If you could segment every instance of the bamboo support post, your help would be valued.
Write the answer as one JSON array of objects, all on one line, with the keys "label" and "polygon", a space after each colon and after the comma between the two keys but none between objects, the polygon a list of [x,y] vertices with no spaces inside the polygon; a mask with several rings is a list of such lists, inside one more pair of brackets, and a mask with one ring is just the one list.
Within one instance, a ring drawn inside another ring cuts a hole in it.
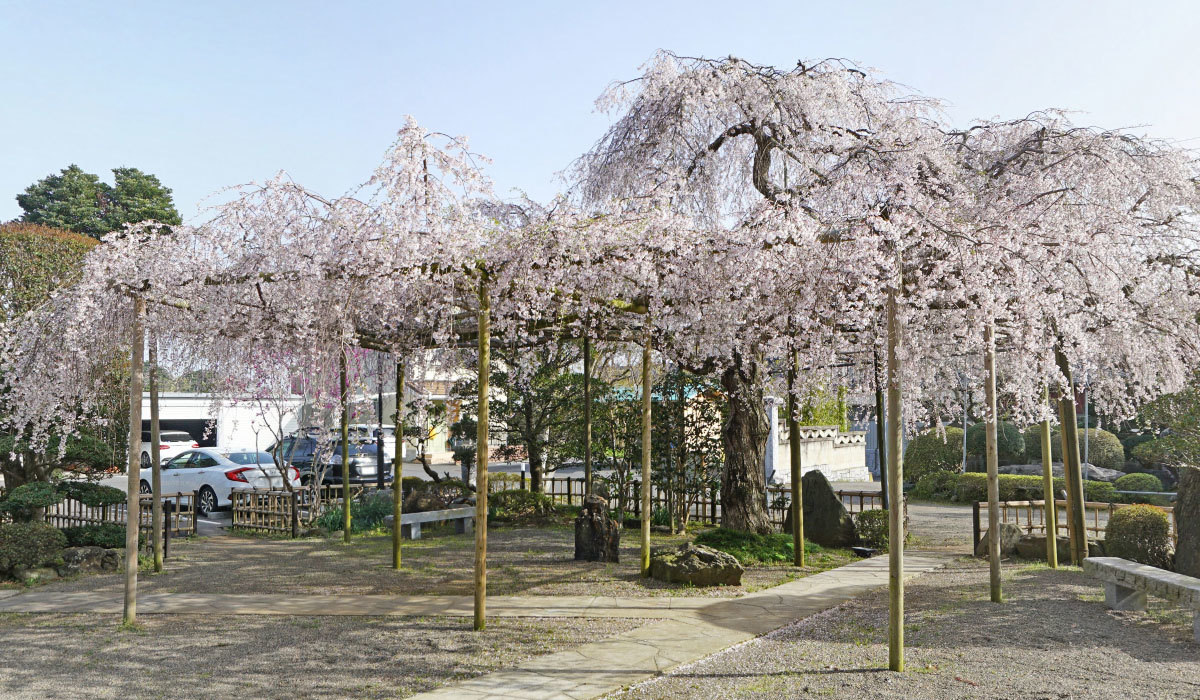
[{"label": "bamboo support post", "polygon": [[126,549],[123,623],[127,625],[136,624],[136,597],[139,547],[140,493],[141,416],[143,359],[145,347],[145,327],[146,305],[144,298],[136,297],[134,301],[134,315],[131,331],[130,369],[128,462],[126,514]]},{"label": "bamboo support post", "polygon": [[392,565],[395,570],[400,570],[402,563],[402,529],[401,525],[403,505],[403,441],[404,437],[403,412],[403,395],[405,380],[405,364],[399,360],[396,364],[396,413],[393,422],[395,427],[396,445],[393,463],[393,519],[392,542]]},{"label": "bamboo support post", "polygon": [[990,318],[984,328],[985,399],[987,404],[986,447],[988,512],[988,547],[990,576],[989,583],[991,602],[1002,603],[1000,552],[1000,524],[998,478],[998,466],[997,413],[994,323]]},{"label": "bamboo support post", "polygon": [[481,631],[486,627],[486,551],[487,547],[488,457],[490,354],[490,303],[485,282],[481,279],[478,291],[479,308],[478,315],[478,389],[476,507],[475,538],[475,551],[474,630]]},{"label": "bamboo support post", "polygon": [[641,412],[642,426],[642,443],[641,447],[642,475],[641,491],[642,513],[640,518],[641,534],[641,563],[640,570],[642,575],[648,577],[650,572],[650,521],[652,513],[651,494],[651,373],[650,365],[651,357],[651,337],[647,318],[647,328],[642,350],[642,366],[641,370],[642,390],[642,408]]},{"label": "bamboo support post", "polygon": [[901,504],[903,500],[902,482],[903,476],[900,424],[901,385],[899,352],[901,328],[896,299],[897,290],[893,287],[888,291],[886,308],[887,318],[887,415],[889,419],[886,426],[887,440],[886,452],[888,472],[887,478],[889,518],[889,669],[897,672],[904,671],[904,601],[903,558],[904,528]]}]

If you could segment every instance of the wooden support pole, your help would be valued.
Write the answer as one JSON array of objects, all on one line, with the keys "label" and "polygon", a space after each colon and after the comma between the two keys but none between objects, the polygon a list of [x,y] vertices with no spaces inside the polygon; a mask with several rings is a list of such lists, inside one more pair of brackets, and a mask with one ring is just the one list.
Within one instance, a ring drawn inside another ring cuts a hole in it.
[{"label": "wooden support pole", "polygon": [[641,574],[647,578],[650,573],[650,522],[652,513],[651,496],[651,393],[651,337],[647,317],[647,327],[642,352],[642,435],[641,458],[642,463],[641,506],[642,513],[640,517],[641,533]]},{"label": "wooden support pole", "polygon": [[793,351],[791,364],[788,374],[788,420],[790,468],[794,556],[793,561],[794,566],[801,567],[805,566],[804,545],[802,474],[800,429],[798,413],[797,386],[800,359],[798,351]]},{"label": "wooden support pole", "polygon": [[401,524],[403,508],[403,450],[404,441],[403,394],[405,382],[405,365],[402,360],[395,363],[396,379],[396,411],[393,423],[395,427],[396,445],[393,463],[393,520],[392,543],[392,559],[393,569],[397,570],[401,569],[402,559],[402,528]]},{"label": "wooden support pole", "polygon": [[899,672],[904,670],[904,602],[903,557],[904,536],[902,483],[903,473],[900,424],[901,410],[901,368],[898,354],[902,330],[897,308],[896,289],[892,288],[888,292],[886,308],[887,318],[887,442],[886,449],[888,473],[887,478],[889,509],[889,669]]},{"label": "wooden support pole", "polygon": [[986,447],[988,513],[988,546],[990,570],[990,598],[993,603],[1002,603],[1000,555],[1000,529],[998,479],[998,460],[997,413],[994,322],[989,318],[984,329],[985,398],[987,405],[987,421],[985,427]]},{"label": "wooden support pole", "polygon": [[143,359],[145,348],[145,327],[146,305],[144,298],[136,297],[134,301],[134,317],[131,330],[129,413],[128,468],[127,483],[126,544],[125,579],[123,618],[124,625],[136,625],[136,599],[139,547],[140,493],[141,411],[143,387]]},{"label": "wooden support pole", "polygon": [[[1047,419],[1042,421],[1040,430],[1043,471],[1044,522],[1046,529],[1047,562],[1050,568],[1057,568],[1057,509],[1053,483],[1051,439],[1050,432],[1050,423]],[[1044,397],[1049,409],[1050,405],[1048,387],[1044,392]]]},{"label": "wooden support pole", "polygon": [[485,282],[481,280],[478,292],[479,305],[478,320],[478,401],[476,467],[477,471],[476,486],[475,558],[474,629],[480,631],[486,627],[486,581],[487,575],[486,562],[487,536],[488,466],[490,351],[490,301]]},{"label": "wooden support pole", "polygon": [[148,352],[149,358],[148,379],[150,399],[150,431],[151,443],[150,448],[152,481],[151,488],[152,499],[153,545],[153,563],[155,572],[163,572],[165,554],[164,545],[161,479],[159,403],[159,396],[157,378],[158,371],[157,352],[157,335],[153,334],[150,339]]},{"label": "wooden support pole", "polygon": [[1073,564],[1080,565],[1088,555],[1088,538],[1086,526],[1085,502],[1080,457],[1072,376],[1067,358],[1060,350],[1056,350],[1056,360],[1060,370],[1067,380],[1068,389],[1060,396],[1060,409],[1062,428],[1064,476],[1068,498],[1068,521],[1070,525],[1070,546]]},{"label": "wooden support pole", "polygon": [[340,390],[339,400],[340,404],[341,455],[342,459],[341,473],[342,479],[343,529],[343,539],[345,543],[350,543],[352,522],[351,509],[349,494],[350,478],[348,393],[349,393],[346,350],[343,346],[339,358]]},{"label": "wooden support pole", "polygon": [[591,392],[592,359],[591,341],[589,335],[589,329],[585,327],[583,341],[584,368],[583,377],[584,411],[584,437],[585,443],[584,447],[585,479],[585,497],[591,495],[593,490],[593,469],[592,430],[593,426]]}]

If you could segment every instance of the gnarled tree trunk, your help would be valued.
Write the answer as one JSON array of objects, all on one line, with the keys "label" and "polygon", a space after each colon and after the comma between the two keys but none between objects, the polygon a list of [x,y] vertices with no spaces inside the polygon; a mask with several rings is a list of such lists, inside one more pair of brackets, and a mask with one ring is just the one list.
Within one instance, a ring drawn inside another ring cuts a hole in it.
[{"label": "gnarled tree trunk", "polygon": [[729,400],[728,417],[722,429],[722,441],[725,457],[721,488],[722,526],[733,529],[766,534],[773,531],[767,514],[763,465],[769,432],[758,362],[735,353],[732,365],[722,373],[721,382]]}]

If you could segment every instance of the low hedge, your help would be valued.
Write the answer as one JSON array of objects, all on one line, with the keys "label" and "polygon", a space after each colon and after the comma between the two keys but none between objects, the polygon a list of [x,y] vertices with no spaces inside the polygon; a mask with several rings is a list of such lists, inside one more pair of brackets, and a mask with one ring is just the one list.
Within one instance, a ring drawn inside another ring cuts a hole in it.
[{"label": "low hedge", "polygon": [[[112,549],[125,548],[126,527],[122,525],[111,523],[104,523],[64,528],[62,532],[69,547],[90,546],[97,546]],[[146,539],[144,529],[139,529],[139,539],[143,544]]]},{"label": "low hedge", "polygon": [[19,569],[31,569],[60,562],[62,550],[67,546],[67,540],[63,533],[53,526],[43,523],[2,523],[0,527],[0,572],[11,574]]},{"label": "low hedge", "polygon": [[5,512],[16,522],[21,523],[31,521],[39,509],[46,508],[58,503],[63,499],[53,485],[47,482],[30,482],[17,487],[9,491],[0,503],[0,512]]},{"label": "low hedge", "polygon": [[538,519],[548,517],[555,512],[555,507],[550,497],[545,494],[514,489],[497,492],[488,496],[488,505],[489,517],[514,520]]},{"label": "low hedge", "polygon": [[1141,473],[1131,473],[1118,478],[1114,483],[1115,489],[1123,491],[1163,492],[1164,488],[1162,482],[1159,478],[1151,474]]},{"label": "low hedge", "polygon": [[1109,519],[1105,532],[1105,554],[1164,569],[1171,569],[1172,557],[1168,518],[1165,512],[1148,505],[1132,505],[1116,511]]},{"label": "low hedge", "polygon": [[950,501],[955,497],[959,474],[955,472],[943,472],[931,472],[920,478],[910,493],[911,497],[919,500],[942,501]]},{"label": "low hedge", "polygon": [[[1087,432],[1088,461],[1098,467],[1116,470],[1123,470],[1125,462],[1125,449],[1117,435],[1099,428],[1090,428]],[[1033,425],[1026,429],[1025,440],[1025,459],[1026,463],[1041,464],[1042,458],[1040,436],[1040,425]],[[1054,429],[1051,434],[1051,461],[1062,462],[1062,440],[1060,430]],[[1085,430],[1079,429],[1078,434],[1080,460],[1083,460],[1084,450]]]},{"label": "low hedge", "polygon": [[65,498],[75,500],[89,507],[102,507],[125,503],[127,498],[126,492],[120,489],[109,486],[88,482],[62,482],[57,487],[57,491]]},{"label": "low hedge", "polygon": [[[999,500],[1004,501],[1043,500],[1043,476],[1012,475],[998,475]],[[961,502],[978,502],[987,500],[987,475],[982,473],[966,473],[958,475],[955,500]],[[1109,503],[1118,501],[1115,487],[1111,483],[1089,480],[1084,480],[1084,500]],[[1055,478],[1054,483],[1055,494],[1059,493],[1066,487],[1063,478]]]}]

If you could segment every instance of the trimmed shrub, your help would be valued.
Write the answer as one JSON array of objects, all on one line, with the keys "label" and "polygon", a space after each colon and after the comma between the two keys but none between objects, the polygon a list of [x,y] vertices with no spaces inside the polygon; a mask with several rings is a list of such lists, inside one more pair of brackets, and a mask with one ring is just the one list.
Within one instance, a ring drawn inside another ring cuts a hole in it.
[{"label": "trimmed shrub", "polygon": [[[1098,428],[1090,428],[1088,432],[1088,460],[1095,466],[1108,469],[1123,470],[1125,462],[1125,449],[1120,440],[1114,433]],[[1041,464],[1040,424],[1026,428],[1025,443],[1025,461],[1028,463]],[[1062,462],[1062,440],[1060,430],[1054,429],[1051,435],[1051,454],[1053,462]],[[1083,450],[1084,432],[1081,428],[1078,432],[1080,459],[1083,460]]]},{"label": "trimmed shrub", "polygon": [[[393,499],[385,494],[374,493],[363,499],[351,500],[351,533],[372,531],[382,526],[385,518],[393,512]],[[344,521],[344,511],[340,505],[329,509],[316,519],[315,524],[319,527],[331,532],[342,530]]]},{"label": "trimmed shrub", "polygon": [[488,499],[488,506],[489,518],[496,518],[514,520],[537,519],[548,517],[554,513],[555,507],[550,497],[542,493],[535,493],[518,489],[501,491],[490,495]]},{"label": "trimmed shrub", "polygon": [[855,523],[860,541],[863,545],[883,551],[887,551],[889,547],[889,530],[888,511],[883,509],[874,509],[860,512],[854,516]]},{"label": "trimmed shrub", "polygon": [[[731,554],[743,565],[760,564],[773,564],[793,561],[793,537],[791,533],[758,534],[723,528],[703,531],[695,537],[694,544],[703,545]],[[821,546],[805,540],[805,554],[815,553],[823,551]]]},{"label": "trimmed shrub", "polygon": [[1131,459],[1135,460],[1140,463],[1143,468],[1158,468],[1175,464],[1174,451],[1170,441],[1160,438],[1156,438],[1138,444],[1131,449]]},{"label": "trimmed shrub", "polygon": [[[67,546],[71,547],[88,546],[97,546],[112,549],[121,549],[125,547],[126,528],[122,525],[111,523],[104,523],[64,528],[62,532],[66,539]],[[140,530],[138,538],[144,542],[145,538],[145,532]]]},{"label": "trimmed shrub", "polygon": [[1142,473],[1131,473],[1117,479],[1114,483],[1116,490],[1127,491],[1137,491],[1160,492],[1164,490],[1162,482],[1154,475]]},{"label": "trimmed shrub", "polygon": [[57,491],[62,497],[75,500],[89,507],[102,507],[125,503],[127,498],[125,491],[109,486],[88,482],[62,482],[57,487]]},{"label": "trimmed shrub", "polygon": [[1113,513],[1108,522],[1105,533],[1105,554],[1164,569],[1171,569],[1172,555],[1167,513],[1147,505],[1132,505],[1120,509]]},{"label": "trimmed shrub", "polygon": [[[1014,423],[1000,421],[997,425],[997,450],[1000,464],[1013,464],[1023,461],[1026,449],[1025,437]],[[986,423],[980,422],[969,426],[967,430],[967,450],[969,455],[982,458],[986,458]]]},{"label": "trimmed shrub", "polygon": [[15,488],[8,492],[5,498],[0,504],[0,511],[8,513],[16,523],[30,522],[35,516],[38,509],[45,508],[56,504],[63,499],[52,484],[45,482],[31,482]]},{"label": "trimmed shrub", "polygon": [[954,499],[957,487],[959,474],[955,472],[942,471],[927,474],[918,481],[910,494],[912,498],[920,500],[947,501]]},{"label": "trimmed shrub", "polygon": [[[1039,500],[1043,499],[1043,476],[1007,475],[998,475],[999,501]],[[958,474],[955,500],[959,502],[979,502],[987,500],[987,474],[977,473]],[[1113,484],[1105,482],[1084,480],[1084,493],[1086,501],[1092,501],[1109,503],[1118,501]],[[1060,493],[1065,488],[1063,479],[1057,477],[1054,481],[1055,494]]]},{"label": "trimmed shrub", "polygon": [[958,472],[962,462],[962,444],[963,430],[951,427],[945,429],[945,435],[939,435],[934,429],[924,432],[911,439],[904,452],[904,475],[909,481],[918,482],[927,475],[938,472]]},{"label": "trimmed shrub", "polygon": [[56,527],[43,523],[0,523],[0,572],[11,573],[19,569],[30,569],[57,563],[67,543],[66,537]]}]

